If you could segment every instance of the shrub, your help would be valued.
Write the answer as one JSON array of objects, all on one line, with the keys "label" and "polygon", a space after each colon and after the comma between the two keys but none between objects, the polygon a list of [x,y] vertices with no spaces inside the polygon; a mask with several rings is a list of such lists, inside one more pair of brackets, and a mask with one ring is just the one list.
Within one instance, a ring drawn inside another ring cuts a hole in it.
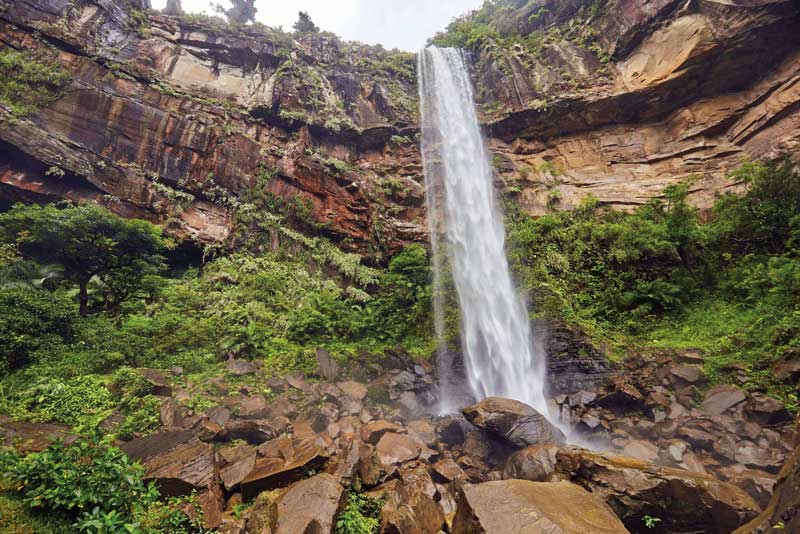
[{"label": "shrub", "polygon": [[63,295],[50,293],[42,289],[20,288],[0,290],[0,375],[29,363],[32,354],[38,350],[45,349],[49,351],[58,352],[62,345],[72,339],[74,322],[77,317],[76,310]]},{"label": "shrub", "polygon": [[383,504],[381,500],[373,499],[362,494],[349,490],[347,496],[347,505],[337,518],[335,532],[337,534],[377,534],[379,531],[379,521],[380,511]]},{"label": "shrub", "polygon": [[50,422],[71,425],[91,425],[97,422],[113,405],[110,394],[101,381],[94,376],[82,376],[71,379],[64,379],[44,377],[37,380],[33,385],[18,391],[12,396],[13,402],[12,414],[20,419],[38,422]]},{"label": "shrub", "polygon": [[143,468],[129,460],[123,452],[109,445],[101,443],[97,437],[78,440],[70,446],[57,442],[41,452],[22,457],[10,452],[3,453],[1,463],[5,476],[18,488],[25,504],[31,508],[66,513],[75,518],[86,512],[91,512],[95,507],[104,511],[117,511],[125,517],[131,517],[136,503],[155,501],[155,489],[144,484],[142,480]]}]

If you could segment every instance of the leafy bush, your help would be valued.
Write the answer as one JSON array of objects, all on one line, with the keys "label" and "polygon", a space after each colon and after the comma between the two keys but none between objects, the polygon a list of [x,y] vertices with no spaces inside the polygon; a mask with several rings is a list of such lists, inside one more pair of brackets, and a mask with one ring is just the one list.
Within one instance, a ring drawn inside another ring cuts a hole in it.
[{"label": "leafy bush", "polygon": [[32,354],[38,350],[58,351],[63,344],[71,340],[77,314],[75,309],[63,295],[55,295],[40,289],[20,288],[0,289],[0,376],[29,363]]},{"label": "leafy bush", "polygon": [[[123,452],[101,441],[97,436],[78,440],[70,446],[58,441],[42,452],[22,456],[10,451],[0,452],[0,475],[19,495],[4,497],[14,505],[21,503],[24,507],[19,510],[21,521],[40,523],[37,511],[46,512],[49,518],[46,522],[55,526],[49,532],[60,533],[62,523],[74,522],[73,528],[64,528],[63,532],[77,532],[93,534],[205,534],[202,511],[193,496],[181,498],[171,498],[164,502],[158,501],[158,492],[153,484],[145,484],[142,479],[145,470],[139,465],[131,462]],[[188,506],[194,508],[193,520],[182,511]],[[0,505],[4,495],[0,492]]]},{"label": "leafy bush", "polygon": [[70,446],[58,441],[41,452],[22,457],[10,452],[3,453],[2,464],[5,477],[18,487],[25,503],[28,507],[67,513],[76,518],[85,512],[91,512],[95,507],[108,511],[115,510],[128,517],[132,516],[134,504],[141,502],[152,502],[155,498],[154,487],[147,487],[142,481],[143,467],[129,461],[126,455],[118,449],[102,443],[96,438],[78,440]]},{"label": "leafy bush", "polygon": [[347,497],[347,504],[345,508],[337,517],[335,529],[335,534],[377,534],[379,531],[379,521],[380,511],[383,504],[381,500],[374,499],[349,489]]},{"label": "leafy bush", "polygon": [[50,55],[47,51],[33,52],[23,52],[5,48],[0,50],[0,103],[9,107],[12,113],[17,116],[24,116],[32,113],[41,106],[48,104],[57,99],[61,96],[61,90],[70,77],[61,67],[54,54]]},{"label": "leafy bush", "polygon": [[27,388],[17,390],[11,397],[11,414],[19,419],[37,422],[49,422],[73,425],[90,425],[97,422],[112,405],[111,395],[100,380],[92,376],[82,376],[66,380],[57,378],[42,377]]}]

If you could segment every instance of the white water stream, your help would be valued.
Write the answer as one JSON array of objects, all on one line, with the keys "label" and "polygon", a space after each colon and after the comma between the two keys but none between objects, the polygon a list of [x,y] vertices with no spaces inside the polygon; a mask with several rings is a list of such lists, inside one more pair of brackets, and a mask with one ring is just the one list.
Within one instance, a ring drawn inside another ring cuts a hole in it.
[{"label": "white water stream", "polygon": [[[451,274],[458,297],[461,321],[461,341],[465,373],[472,398],[479,400],[489,396],[500,396],[525,402],[550,419],[544,393],[546,368],[544,351],[533,339],[525,302],[515,290],[504,249],[505,229],[494,191],[493,172],[477,119],[468,70],[462,51],[450,48],[427,48],[419,53],[418,63],[422,134],[421,143],[425,174],[428,213],[434,259],[434,310],[440,343],[445,337],[441,286],[443,277]],[[450,412],[463,407],[463,393],[459,399],[458,387],[448,370],[452,364],[448,349],[442,344],[439,355],[442,401],[441,412]],[[442,272],[447,264],[450,269],[449,273]]]}]

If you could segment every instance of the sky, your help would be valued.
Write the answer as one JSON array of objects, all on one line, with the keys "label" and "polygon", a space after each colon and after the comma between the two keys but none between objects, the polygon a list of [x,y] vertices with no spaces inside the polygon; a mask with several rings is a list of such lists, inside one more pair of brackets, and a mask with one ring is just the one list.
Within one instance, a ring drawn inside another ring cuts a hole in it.
[{"label": "sky", "polygon": [[[317,26],[324,30],[333,32],[346,40],[354,40],[369,44],[382,44],[386,49],[397,48],[409,51],[415,51],[423,47],[427,39],[443,29],[455,17],[481,6],[484,0],[256,0],[257,20],[269,26],[282,26],[286,30],[291,30],[299,11],[307,11]],[[183,10],[189,12],[211,12],[209,0],[182,0]],[[150,0],[154,9],[162,9],[166,4],[166,0]],[[222,5],[228,6],[227,0],[219,0]]]}]

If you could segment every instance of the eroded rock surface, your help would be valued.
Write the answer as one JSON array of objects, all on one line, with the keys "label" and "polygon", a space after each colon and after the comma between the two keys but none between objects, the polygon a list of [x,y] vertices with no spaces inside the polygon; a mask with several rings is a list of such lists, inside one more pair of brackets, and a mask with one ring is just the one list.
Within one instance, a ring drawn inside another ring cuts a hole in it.
[{"label": "eroded rock surface", "polygon": [[540,483],[523,480],[503,480],[463,486],[457,501],[458,510],[453,521],[453,534],[471,534],[475,533],[498,534],[585,534],[589,532],[598,534],[627,533],[628,531],[607,505],[584,489],[568,482]]}]

